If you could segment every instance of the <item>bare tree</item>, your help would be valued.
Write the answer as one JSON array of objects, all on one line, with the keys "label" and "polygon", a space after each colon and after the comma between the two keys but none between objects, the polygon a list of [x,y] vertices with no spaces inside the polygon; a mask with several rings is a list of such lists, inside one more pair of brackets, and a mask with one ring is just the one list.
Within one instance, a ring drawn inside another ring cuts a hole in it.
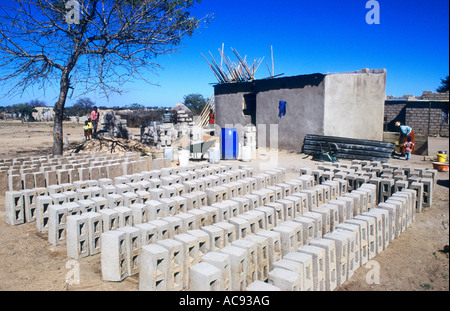
[{"label": "bare tree", "polygon": [[37,85],[44,89],[52,85],[59,89],[59,97],[54,106],[55,117],[53,133],[54,139],[53,154],[63,154],[63,112],[67,97],[77,89],[82,95],[99,90],[107,96],[111,93],[121,93],[121,87],[128,82],[138,78],[152,84],[147,78],[149,72],[154,74],[160,66],[155,60],[158,55],[173,53],[178,50],[182,38],[192,35],[202,21],[206,21],[208,17],[198,18],[191,16],[190,12],[199,0],[40,0],[2,0],[0,6],[0,68],[2,72],[0,80],[14,85],[10,93],[23,93],[27,88]]}]

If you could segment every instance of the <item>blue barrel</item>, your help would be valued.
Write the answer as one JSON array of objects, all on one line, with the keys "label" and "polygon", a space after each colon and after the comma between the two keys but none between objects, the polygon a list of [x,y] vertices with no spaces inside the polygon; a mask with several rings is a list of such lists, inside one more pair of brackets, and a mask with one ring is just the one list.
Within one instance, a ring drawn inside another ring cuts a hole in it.
[{"label": "blue barrel", "polygon": [[227,160],[235,160],[237,159],[238,151],[238,137],[237,130],[234,128],[222,128],[221,137],[221,155],[222,159]]}]

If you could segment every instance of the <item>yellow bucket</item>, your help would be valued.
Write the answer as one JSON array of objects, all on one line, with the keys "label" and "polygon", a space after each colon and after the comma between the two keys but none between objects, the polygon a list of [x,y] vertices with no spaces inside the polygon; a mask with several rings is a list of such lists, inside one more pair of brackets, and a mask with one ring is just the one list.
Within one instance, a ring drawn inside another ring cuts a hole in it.
[{"label": "yellow bucket", "polygon": [[441,153],[437,153],[437,161],[440,162],[446,162],[447,156],[447,154]]}]

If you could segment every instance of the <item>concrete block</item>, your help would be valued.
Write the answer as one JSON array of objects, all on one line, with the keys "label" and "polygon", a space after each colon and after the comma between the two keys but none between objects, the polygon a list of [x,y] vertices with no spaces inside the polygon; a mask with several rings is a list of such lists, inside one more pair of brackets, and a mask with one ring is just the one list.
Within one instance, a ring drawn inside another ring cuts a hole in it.
[{"label": "concrete block", "polygon": [[331,222],[332,210],[329,208],[323,208],[322,205],[316,208],[313,208],[311,212],[318,214],[320,214],[322,217],[322,228],[321,232],[323,236],[323,234],[333,231],[331,229]]},{"label": "concrete block", "polygon": [[126,253],[127,245],[126,236],[125,232],[121,232],[116,230],[112,230],[107,232],[102,233],[101,238],[101,264],[102,276],[103,280],[108,281],[121,281],[128,276],[127,272],[128,273],[126,265]]},{"label": "concrete block", "polygon": [[395,205],[389,203],[383,202],[385,203],[379,203],[377,207],[377,208],[386,210],[389,214],[389,220],[388,218],[389,228],[389,242],[391,242],[401,234],[401,223],[398,211]]},{"label": "concrete block", "polygon": [[[369,211],[362,214],[364,216],[369,216],[375,218],[376,222],[377,236],[380,241],[380,235],[381,237],[381,251],[386,249],[390,243],[390,237],[389,216],[389,212],[385,210],[376,208],[374,208]],[[380,244],[379,241],[378,244]]]},{"label": "concrete block", "polygon": [[402,197],[397,196],[393,196],[386,200],[386,203],[388,203],[394,204],[398,207],[399,211],[399,216],[401,220],[401,232],[403,233],[407,228],[407,199]]},{"label": "concrete block", "polygon": [[313,220],[315,224],[314,229],[314,238],[321,238],[323,235],[323,224],[322,215],[311,211],[311,212],[304,213],[302,217],[309,218]]},{"label": "concrete block", "polygon": [[383,238],[381,234],[378,234],[377,227],[377,219],[374,217],[359,215],[354,217],[354,219],[358,220],[362,220],[367,222],[368,245],[369,259],[370,260],[374,258],[382,249],[382,240]]},{"label": "concrete block", "polygon": [[169,254],[169,285],[168,290],[179,291],[183,290],[184,286],[185,268],[185,260],[186,260],[184,251],[183,250],[184,248],[183,243],[170,238],[168,239],[164,239],[157,242],[158,245],[162,246],[168,250]]},{"label": "concrete block", "polygon": [[[336,255],[336,244],[334,240],[328,239],[321,238],[317,239],[310,240],[310,245],[316,247],[324,249],[325,253],[325,291],[333,291],[337,286],[337,278]],[[309,252],[304,252],[307,253]]]},{"label": "concrete block", "polygon": [[257,249],[257,259],[258,265],[256,266],[257,276],[257,280],[268,281],[269,265],[269,240],[267,237],[256,235],[249,235],[244,239],[256,243]]},{"label": "concrete block", "polygon": [[200,262],[190,268],[189,291],[220,291],[224,290],[223,281],[223,272],[213,265],[207,262]]},{"label": "concrete block", "polygon": [[103,231],[103,227],[102,218],[101,214],[94,212],[87,212],[82,215],[87,217],[88,234],[89,240],[89,255],[94,255],[100,253],[101,249],[101,235]]},{"label": "concrete block", "polygon": [[[23,200],[24,206],[24,210],[25,222],[34,222],[36,219],[36,202],[37,194],[35,189],[26,189],[21,191],[22,193]],[[7,210],[9,203],[6,203],[6,191],[5,194],[5,206]],[[11,201],[15,203],[15,199]],[[20,211],[19,213],[18,217],[19,215],[20,217]],[[11,197],[10,199],[7,200],[11,200]],[[13,220],[15,217],[14,215]]]},{"label": "concrete block", "polygon": [[317,191],[312,188],[308,188],[310,189],[305,189],[300,191],[300,193],[304,193],[307,194],[308,200],[308,211],[309,211],[313,208],[318,206],[317,199]]},{"label": "concrete block", "polygon": [[329,187],[329,192],[330,196],[329,200],[331,200],[335,199],[340,196],[341,196],[340,189],[341,191],[340,186],[338,181],[328,180],[323,182],[323,185]]},{"label": "concrete block", "polygon": [[102,209],[97,212],[101,215],[103,232],[106,232],[111,230],[115,230],[119,228],[119,217],[118,212],[112,209]]},{"label": "concrete block", "polygon": [[115,194],[108,194],[107,193],[106,198],[108,201],[108,207],[111,208],[113,208],[124,205],[123,204],[123,196],[119,194],[117,194],[113,193]]},{"label": "concrete block", "polygon": [[395,180],[390,178],[383,178],[380,183],[380,202],[385,202],[395,191],[394,187],[395,183]]},{"label": "concrete block", "polygon": [[313,290],[318,291],[324,291],[326,282],[325,277],[325,270],[326,262],[325,253],[325,249],[319,247],[307,245],[304,245],[298,248],[298,252],[312,255],[313,281]]},{"label": "concrete block", "polygon": [[281,250],[282,256],[286,255],[288,253],[296,250],[298,241],[297,240],[298,226],[296,229],[295,227],[281,224],[273,228],[272,231],[274,231],[280,234],[281,246]]},{"label": "concrete block", "polygon": [[189,230],[185,233],[192,235],[199,240],[199,257],[201,258],[207,253],[211,251],[210,235],[206,232],[200,229],[192,229],[194,230]]},{"label": "concrete block", "polygon": [[[190,278],[190,268],[200,262],[199,249],[199,240],[192,235],[185,233],[181,233],[183,234],[178,234],[174,236],[174,240],[182,243],[183,248],[184,266],[185,275],[184,276],[184,288],[187,288],[189,286]],[[201,260],[204,261],[204,259]]]},{"label": "concrete block", "polygon": [[251,234],[250,222],[247,220],[241,217],[232,217],[228,219],[228,223],[229,223],[235,226],[236,235],[236,239],[246,238],[245,237]]},{"label": "concrete block", "polygon": [[288,195],[290,196],[286,196],[283,200],[287,201],[291,201],[292,203],[293,208],[292,213],[292,219],[296,217],[301,216],[303,213],[303,205],[302,200],[300,197],[292,195]]},{"label": "concrete block", "polygon": [[[260,221],[262,216],[261,212],[264,213],[263,222],[259,227],[264,229],[269,230],[273,229],[276,224],[275,214],[276,212],[274,208],[267,206],[262,206],[249,211],[244,213],[256,214],[254,215],[259,215]],[[275,203],[268,203],[271,204],[277,204]]]},{"label": "concrete block", "polygon": [[219,251],[223,248],[225,244],[224,239],[224,231],[222,228],[215,226],[211,225],[209,226],[203,226],[203,227],[199,229],[205,232],[209,235],[209,239],[210,251]]},{"label": "concrete block", "polygon": [[218,222],[214,224],[213,225],[213,226],[217,226],[223,230],[224,238],[223,236],[224,246],[232,245],[231,244],[236,240],[238,240],[236,231],[236,227],[232,224],[228,222]]},{"label": "concrete block", "polygon": [[234,291],[240,291],[244,290],[247,286],[247,280],[249,260],[248,250],[243,248],[231,245],[232,246],[227,246],[221,249],[220,252],[229,255],[230,259],[232,279],[231,289]]},{"label": "concrete block", "polygon": [[103,209],[107,209],[108,207],[108,201],[105,197],[101,196],[97,197],[92,197],[90,200],[94,202],[94,211],[98,212],[99,211]]},{"label": "concrete block", "polygon": [[119,224],[119,228],[127,226],[133,226],[133,218],[132,211],[130,208],[123,206],[118,206],[113,208],[118,214]]},{"label": "concrete block", "polygon": [[156,241],[157,241],[170,238],[169,235],[169,224],[168,222],[161,219],[155,219],[157,220],[152,220],[147,222],[155,227],[156,227],[156,235],[157,233]]},{"label": "concrete block", "polygon": [[294,203],[290,200],[280,199],[275,202],[283,205],[284,213],[284,218],[286,221],[291,220],[296,217],[295,216]]},{"label": "concrete block", "polygon": [[336,264],[337,270],[336,268],[337,273],[336,274],[337,286],[341,286],[348,278],[349,262],[349,236],[341,234],[335,231],[334,232],[328,233],[324,235],[324,239],[329,239],[335,241],[336,251]]},{"label": "concrete block", "polygon": [[177,214],[174,217],[180,218],[182,222],[181,232],[185,232],[189,230],[198,229],[197,221],[196,219],[196,215],[189,213],[182,212]]},{"label": "concrete block", "polygon": [[175,234],[176,235],[182,233],[182,228],[183,224],[181,219],[178,217],[170,216],[168,216],[163,218],[160,220],[167,222],[168,224],[168,234],[169,238],[173,238]]},{"label": "concrete block", "polygon": [[72,258],[77,259],[89,256],[89,246],[88,217],[81,215],[72,215],[67,217],[67,225],[66,229],[67,244],[67,256]]},{"label": "concrete block", "polygon": [[368,202],[369,200],[367,191],[362,191],[362,190],[358,188],[357,190],[352,190],[351,194],[356,194],[360,196],[360,213],[362,213],[368,211]]},{"label": "concrete block", "polygon": [[232,198],[231,201],[236,202],[238,205],[238,210],[241,212],[239,213],[243,213],[249,210],[250,209],[250,205],[251,203],[249,198],[241,197],[235,197],[237,198]]},{"label": "concrete block", "polygon": [[296,197],[300,198],[301,202],[301,210],[300,215],[298,211],[296,211],[296,217],[299,216],[300,216],[304,213],[310,210],[311,206],[310,208],[309,202],[308,195],[307,193],[298,192],[292,194],[292,197]]},{"label": "concrete block", "polygon": [[230,205],[226,204],[222,202],[217,202],[219,203],[213,203],[211,206],[217,209],[217,215],[216,213],[217,218],[217,222],[224,221],[228,221],[229,218],[232,217],[230,210]]},{"label": "concrete block", "polygon": [[301,266],[296,267],[302,269],[303,277],[301,281],[301,287],[303,291],[313,291],[313,258],[311,254],[305,253],[294,251],[296,252],[291,252],[285,255],[282,259],[295,262]]},{"label": "concrete block", "polygon": [[25,210],[24,197],[21,191],[6,191],[5,194],[6,221],[10,225],[17,225],[25,223]]},{"label": "concrete block", "polygon": [[343,197],[349,198],[353,199],[353,216],[360,215],[361,213],[362,198],[362,195],[357,193],[353,193],[345,193]]},{"label": "concrete block", "polygon": [[280,224],[284,221],[286,220],[285,215],[285,209],[283,204],[282,203],[274,202],[270,202],[263,205],[266,207],[268,207],[273,209],[274,219],[274,226],[276,226]]},{"label": "concrete block", "polygon": [[145,204],[147,208],[147,216],[148,220],[154,220],[168,216],[168,212],[165,205],[161,202],[156,200],[150,200],[145,202]]},{"label": "concrete block", "polygon": [[140,236],[141,246],[143,246],[151,244],[156,243],[158,239],[158,236],[157,227],[148,223],[143,223],[139,224],[135,224],[134,227],[138,228],[140,231]]},{"label": "concrete block", "polygon": [[248,198],[250,201],[249,210],[261,206],[260,202],[259,201],[259,196],[251,194],[250,194],[242,196],[245,198]]},{"label": "concrete block", "polygon": [[219,215],[220,211],[219,210],[217,207],[209,206],[202,206],[202,207],[197,210],[199,210],[205,212],[206,212],[206,216],[205,223],[206,223],[210,225],[223,220],[219,220]]},{"label": "concrete block", "polygon": [[258,254],[257,243],[250,240],[244,239],[238,239],[240,240],[235,240],[231,245],[245,249],[247,252],[248,263],[247,268],[247,276],[246,283],[249,284],[257,280],[258,274],[258,269],[259,265],[258,258]]},{"label": "concrete block", "polygon": [[41,195],[36,198],[36,226],[38,231],[41,232],[47,232],[48,230],[49,212],[48,210],[49,206],[54,204],[53,199],[49,196],[45,195]]},{"label": "concrete block", "polygon": [[283,291],[299,291],[301,288],[301,276],[295,272],[282,268],[275,268],[269,272],[269,284],[274,284],[272,285],[279,287]]},{"label": "concrete block", "polygon": [[61,205],[49,205],[49,221],[48,236],[48,240],[51,244],[56,245],[62,245],[66,244],[66,228],[67,224],[68,208]]},{"label": "concrete block", "polygon": [[421,178],[420,182],[423,184],[423,202],[422,206],[425,208],[433,206],[432,205],[432,200],[434,188],[434,182],[432,178]]},{"label": "concrete block", "polygon": [[267,238],[268,243],[269,265],[269,270],[273,270],[273,263],[278,260],[282,258],[281,239],[281,234],[278,232],[270,230],[261,230],[255,235],[265,238]]},{"label": "concrete block", "polygon": [[169,270],[170,262],[168,249],[158,244],[152,244],[141,247],[141,266],[139,276],[139,291],[166,291],[171,289],[172,276]]},{"label": "concrete block", "polygon": [[358,227],[359,228],[360,260],[360,264],[361,266],[365,264],[369,261],[369,257],[370,253],[369,249],[370,245],[368,229],[368,224],[366,221],[357,219],[348,219],[344,224],[354,225]]}]

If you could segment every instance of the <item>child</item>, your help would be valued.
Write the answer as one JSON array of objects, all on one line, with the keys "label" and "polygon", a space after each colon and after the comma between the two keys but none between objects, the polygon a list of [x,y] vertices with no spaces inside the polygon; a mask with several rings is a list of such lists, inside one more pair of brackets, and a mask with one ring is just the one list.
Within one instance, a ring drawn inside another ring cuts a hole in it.
[{"label": "child", "polygon": [[411,153],[414,147],[414,142],[413,144],[412,139],[409,135],[406,142],[405,141],[404,145],[403,145],[405,149],[405,156],[406,160],[409,160],[411,157]]},{"label": "child", "polygon": [[84,130],[85,140],[90,140],[92,132],[93,126],[92,128],[92,123],[87,120],[86,119],[85,124],[83,128]]}]

